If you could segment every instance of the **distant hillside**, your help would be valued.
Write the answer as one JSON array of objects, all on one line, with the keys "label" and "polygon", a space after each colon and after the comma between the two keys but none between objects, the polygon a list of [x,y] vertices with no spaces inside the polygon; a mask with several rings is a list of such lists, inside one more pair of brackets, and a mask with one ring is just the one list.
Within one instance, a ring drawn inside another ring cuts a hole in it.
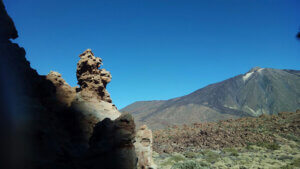
[{"label": "distant hillside", "polygon": [[144,123],[148,124],[152,128],[160,128],[171,125],[187,124],[197,122],[216,121],[222,119],[226,119],[247,116],[257,116],[263,114],[275,114],[284,111],[294,111],[300,107],[300,70],[284,70],[268,68],[263,68],[255,67],[248,72],[223,81],[218,83],[212,84],[205,87],[185,96],[163,101],[144,101],[136,102],[122,109],[122,112],[131,112],[135,117],[137,124]]}]

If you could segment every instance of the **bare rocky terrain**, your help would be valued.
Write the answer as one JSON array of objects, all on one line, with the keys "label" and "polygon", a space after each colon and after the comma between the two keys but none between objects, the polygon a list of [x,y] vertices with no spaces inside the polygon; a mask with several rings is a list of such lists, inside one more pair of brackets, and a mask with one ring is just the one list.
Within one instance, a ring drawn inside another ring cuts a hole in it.
[{"label": "bare rocky terrain", "polygon": [[202,123],[196,123],[191,125],[177,126],[170,127],[166,129],[156,130],[153,132],[154,138],[153,148],[156,153],[154,157],[155,163],[161,168],[169,168],[176,169],[191,168],[195,169],[202,168],[300,168],[300,110],[296,112],[282,112],[277,115],[262,115],[258,117],[247,117],[231,120],[222,120],[218,122]]}]

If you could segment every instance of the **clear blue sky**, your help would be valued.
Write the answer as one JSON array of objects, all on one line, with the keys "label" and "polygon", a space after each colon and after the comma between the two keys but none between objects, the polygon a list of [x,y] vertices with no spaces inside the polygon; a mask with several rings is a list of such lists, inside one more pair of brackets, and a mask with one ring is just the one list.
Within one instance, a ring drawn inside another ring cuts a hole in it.
[{"label": "clear blue sky", "polygon": [[41,74],[46,74],[51,70],[60,72],[68,83],[73,86],[77,84],[76,75],[76,64],[79,59],[78,55],[88,48],[92,49],[95,55],[101,57],[104,62],[103,67],[112,73],[113,78],[108,88],[114,103],[120,108],[139,100],[152,100],[169,99],[187,94],[212,83],[218,82],[239,74],[245,73],[254,66],[288,69],[300,69],[300,42],[295,37],[300,27],[300,0],[155,0],[12,0],[4,0],[8,11],[18,29],[20,37],[15,41],[25,48],[27,52],[27,58],[33,67]]}]

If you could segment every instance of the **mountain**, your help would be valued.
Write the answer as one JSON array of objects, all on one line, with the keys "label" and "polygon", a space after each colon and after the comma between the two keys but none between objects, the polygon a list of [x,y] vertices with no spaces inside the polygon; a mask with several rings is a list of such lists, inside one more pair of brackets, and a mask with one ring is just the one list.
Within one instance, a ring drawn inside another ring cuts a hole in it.
[{"label": "mountain", "polygon": [[234,77],[221,82],[209,85],[185,96],[180,97],[168,100],[158,101],[139,101],[127,106],[120,111],[134,114],[137,124],[145,123],[152,128],[162,128],[171,125],[188,124],[198,122],[217,121],[217,120],[249,116],[258,116],[262,114],[276,114],[282,111],[294,111],[300,107],[300,70],[294,70],[263,68],[256,67],[245,73]]}]

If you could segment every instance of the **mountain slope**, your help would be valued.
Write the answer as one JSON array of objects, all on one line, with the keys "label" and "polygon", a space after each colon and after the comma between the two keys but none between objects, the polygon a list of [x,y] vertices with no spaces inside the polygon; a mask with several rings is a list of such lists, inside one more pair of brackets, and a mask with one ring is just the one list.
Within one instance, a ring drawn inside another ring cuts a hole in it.
[{"label": "mountain slope", "polygon": [[137,123],[145,123],[154,128],[160,128],[169,125],[187,124],[196,122],[215,121],[222,119],[234,118],[246,116],[257,116],[261,114],[275,114],[282,111],[294,111],[298,108],[300,108],[300,71],[296,70],[284,70],[268,68],[263,68],[255,67],[245,74],[236,76],[218,83],[212,84],[205,87],[185,96],[163,101],[150,101],[136,102],[124,108],[120,111],[132,113],[135,117]]}]

